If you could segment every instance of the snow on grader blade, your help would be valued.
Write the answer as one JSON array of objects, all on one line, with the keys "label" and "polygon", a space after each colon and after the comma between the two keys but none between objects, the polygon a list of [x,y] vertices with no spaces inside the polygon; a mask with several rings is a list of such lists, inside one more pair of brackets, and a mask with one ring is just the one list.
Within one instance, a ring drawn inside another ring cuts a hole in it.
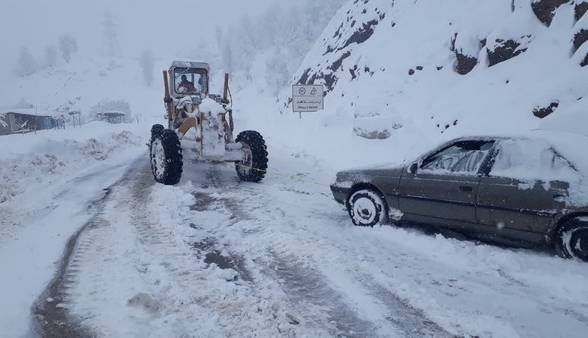
[{"label": "snow on grader blade", "polygon": [[[264,177],[267,169],[268,155],[265,141],[260,133],[250,130],[241,132],[234,138],[234,126],[232,112],[232,99],[229,88],[229,75],[225,74],[223,95],[214,95],[209,93],[209,64],[189,61],[174,61],[169,69],[163,72],[165,93],[164,100],[166,112],[167,128],[160,124],[152,125],[151,138],[149,145],[152,174],[157,182],[167,185],[177,184],[181,178],[183,167],[182,141],[186,135],[195,135],[194,139],[185,138],[185,147],[189,140],[198,160],[213,162],[234,162],[237,174],[241,180],[251,182],[260,182]],[[192,129],[194,133],[187,134]]]}]

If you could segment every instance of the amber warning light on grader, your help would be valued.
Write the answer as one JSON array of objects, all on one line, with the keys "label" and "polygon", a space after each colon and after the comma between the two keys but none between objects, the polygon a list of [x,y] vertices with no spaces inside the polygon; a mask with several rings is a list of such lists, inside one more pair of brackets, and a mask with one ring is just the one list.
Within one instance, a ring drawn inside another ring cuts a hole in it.
[{"label": "amber warning light on grader", "polygon": [[321,85],[292,85],[292,100],[293,98],[292,106],[294,112],[316,112],[324,109],[324,87]]}]

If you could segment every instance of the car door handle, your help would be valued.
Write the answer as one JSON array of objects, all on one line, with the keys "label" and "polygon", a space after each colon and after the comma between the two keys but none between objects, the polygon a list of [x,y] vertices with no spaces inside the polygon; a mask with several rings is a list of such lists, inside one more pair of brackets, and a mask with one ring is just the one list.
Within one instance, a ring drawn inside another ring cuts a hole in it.
[{"label": "car door handle", "polygon": [[459,190],[463,192],[472,192],[473,190],[474,189],[470,186],[459,186]]}]

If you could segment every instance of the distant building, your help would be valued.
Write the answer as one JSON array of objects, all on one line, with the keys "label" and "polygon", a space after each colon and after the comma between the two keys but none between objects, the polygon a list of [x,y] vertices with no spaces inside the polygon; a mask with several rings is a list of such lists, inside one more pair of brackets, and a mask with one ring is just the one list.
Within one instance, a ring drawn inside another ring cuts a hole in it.
[{"label": "distant building", "polygon": [[33,109],[11,109],[5,112],[0,112],[0,135],[19,133],[25,133],[34,131],[54,128],[58,125],[57,120],[50,116],[37,115]]},{"label": "distant building", "polygon": [[109,112],[105,112],[97,113],[96,117],[97,116],[98,120],[103,121],[114,124],[117,124],[127,122],[127,114],[123,112],[117,111],[107,111]]}]

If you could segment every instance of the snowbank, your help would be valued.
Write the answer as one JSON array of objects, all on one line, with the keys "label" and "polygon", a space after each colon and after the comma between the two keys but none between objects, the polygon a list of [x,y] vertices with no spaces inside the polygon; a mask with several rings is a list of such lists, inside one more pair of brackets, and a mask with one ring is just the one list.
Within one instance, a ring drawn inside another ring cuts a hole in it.
[{"label": "snowbank", "polygon": [[148,137],[148,126],[131,124],[123,125],[112,125],[95,122],[79,128],[42,131],[32,134],[1,136],[0,173],[0,260],[3,278],[0,297],[5,305],[0,314],[0,326],[4,335],[13,337],[26,336],[30,326],[31,307],[56,272],[56,263],[64,252],[68,238],[86,224],[105,193],[107,188],[119,180],[138,156],[146,151],[145,143]]},{"label": "snowbank", "polygon": [[100,122],[94,122],[79,128],[75,128],[64,130],[51,130],[30,134],[1,136],[0,143],[4,149],[0,156],[1,165],[0,170],[0,204],[8,201],[21,194],[31,191],[39,190],[69,176],[74,176],[78,172],[94,164],[108,160],[112,155],[131,150],[136,150],[144,140],[131,131],[138,128],[134,125],[123,125],[113,126]]}]

